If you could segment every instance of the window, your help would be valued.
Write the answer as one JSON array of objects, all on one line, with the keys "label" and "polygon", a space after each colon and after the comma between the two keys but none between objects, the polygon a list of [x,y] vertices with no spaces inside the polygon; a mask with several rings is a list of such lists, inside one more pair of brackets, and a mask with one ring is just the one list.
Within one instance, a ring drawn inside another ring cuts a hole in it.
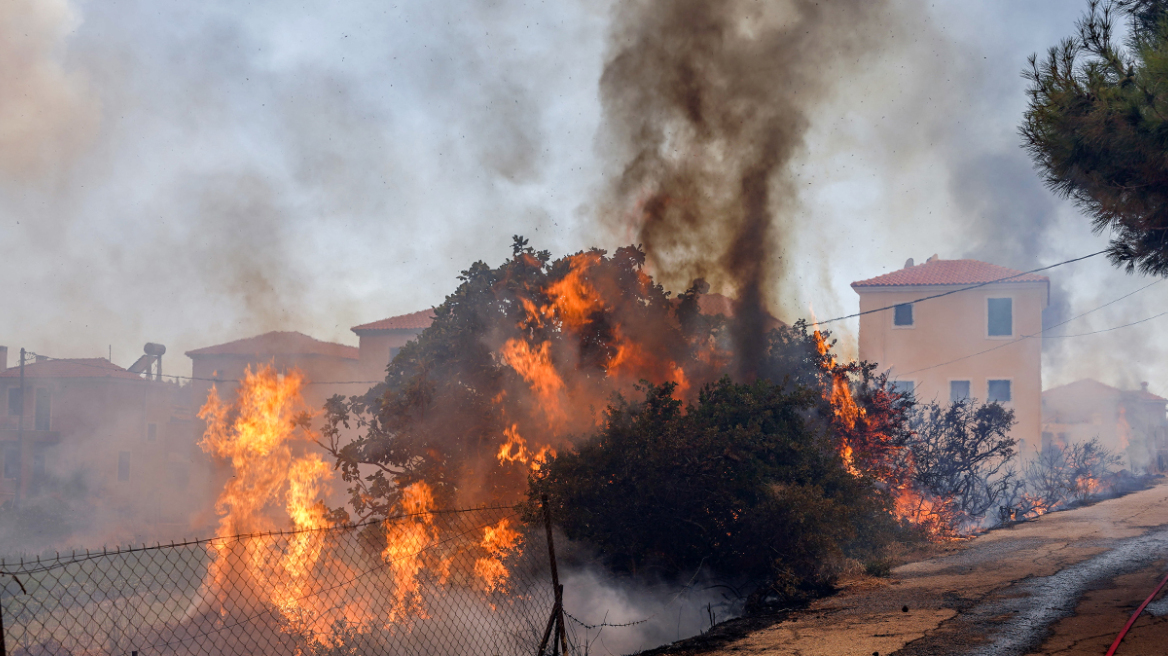
[{"label": "window", "polygon": [[37,388],[35,394],[35,430],[46,431],[50,430],[51,393],[49,389],[43,388]]},{"label": "window", "polygon": [[157,437],[157,423],[148,423],[147,428],[146,437],[148,441],[155,441]]},{"label": "window", "polygon": [[402,347],[391,347],[389,351],[389,357],[391,363],[395,357],[400,353]]},{"label": "window", "polygon": [[906,396],[911,396],[914,391],[914,381],[894,381],[892,384],[892,390],[897,393]]},{"label": "window", "polygon": [[10,387],[8,390],[8,415],[18,415],[22,414],[22,391],[20,387]]},{"label": "window", "polygon": [[19,446],[15,443],[6,443],[3,448],[3,454],[4,458],[3,469],[4,478],[9,479],[15,479],[19,477],[20,469],[20,451]]},{"label": "window", "polygon": [[988,336],[1013,336],[1012,321],[1012,298],[987,298]]},{"label": "window", "polygon": [[1012,400],[1011,391],[1011,380],[988,380],[987,398],[991,402],[1007,403]]},{"label": "window", "polygon": [[121,451],[118,455],[118,481],[128,481],[130,472],[130,452],[126,451]]},{"label": "window", "polygon": [[955,403],[959,401],[968,400],[971,395],[971,382],[968,380],[955,380],[950,382],[950,402]]},{"label": "window", "polygon": [[901,327],[910,327],[914,325],[913,309],[913,305],[911,304],[900,304],[895,306],[894,311],[894,326]]}]

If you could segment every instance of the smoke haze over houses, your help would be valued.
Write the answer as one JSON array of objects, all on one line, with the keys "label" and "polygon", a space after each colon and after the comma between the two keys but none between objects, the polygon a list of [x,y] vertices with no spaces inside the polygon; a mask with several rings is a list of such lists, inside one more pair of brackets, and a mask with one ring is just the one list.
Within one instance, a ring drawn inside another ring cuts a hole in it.
[{"label": "smoke haze over houses", "polygon": [[[499,2],[473,6],[440,2],[406,5],[304,3],[106,3],[24,0],[0,8],[0,84],[14,93],[0,94],[0,343],[62,357],[112,356],[126,366],[149,340],[167,344],[172,354],[275,330],[300,331],[319,339],[357,343],[348,327],[432,306],[455,286],[457,273],[476,259],[500,263],[517,233],[558,255],[595,245],[611,249],[640,239],[635,228],[606,212],[613,173],[601,79],[622,35],[611,4]],[[1086,218],[1041,187],[1015,133],[1025,104],[1024,58],[1071,34],[1081,3],[913,3],[870,13],[866,48],[836,54],[818,71],[824,84],[803,107],[806,132],[781,172],[785,218],[770,226],[774,277],[763,285],[765,303],[780,319],[794,320],[813,307],[820,318],[853,312],[857,302],[847,283],[899,268],[907,257],[972,257],[1024,270],[1102,249],[1106,236],[1091,236]],[[1130,387],[1143,378],[1162,391],[1168,379],[1150,365],[1166,350],[1155,321],[1110,333],[1048,341],[1044,366],[1048,386],[1087,376]],[[1146,284],[1096,259],[1052,271],[1052,321],[1069,318]],[[1157,313],[1168,286],[1157,286],[1051,332],[1075,335],[1135,321]],[[167,373],[189,374],[185,360],[172,358]]]}]

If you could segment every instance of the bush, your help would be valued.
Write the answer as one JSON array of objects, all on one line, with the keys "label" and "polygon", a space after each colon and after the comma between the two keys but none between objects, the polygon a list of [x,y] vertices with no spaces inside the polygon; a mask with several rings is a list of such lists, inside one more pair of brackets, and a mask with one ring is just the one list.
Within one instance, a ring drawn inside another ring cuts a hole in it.
[{"label": "bush", "polygon": [[703,389],[696,403],[686,408],[672,396],[674,385],[643,385],[644,399],[634,402],[618,397],[609,408],[602,429],[576,449],[560,455],[531,477],[531,510],[542,494],[548,495],[555,520],[569,538],[592,545],[611,569],[639,576],[664,577],[688,576],[702,566],[754,589],[750,599],[756,604],[769,600],[782,603],[820,593],[833,577],[826,563],[836,562],[852,548],[874,553],[882,545],[863,539],[865,532],[894,536],[896,527],[887,511],[886,500],[867,478],[858,478],[846,472],[832,437],[811,419],[813,409],[823,401],[819,389],[789,388],[764,380],[743,384],[724,379]]}]

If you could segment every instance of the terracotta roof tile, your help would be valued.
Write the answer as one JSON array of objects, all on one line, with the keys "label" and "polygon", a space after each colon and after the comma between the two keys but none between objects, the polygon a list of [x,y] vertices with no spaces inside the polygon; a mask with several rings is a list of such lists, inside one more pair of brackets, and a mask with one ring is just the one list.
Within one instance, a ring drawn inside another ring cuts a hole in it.
[{"label": "terracotta roof tile", "polygon": [[[25,378],[112,378],[130,380],[145,380],[144,378],[110,362],[103,358],[79,358],[75,359],[50,359],[25,365]],[[0,374],[0,378],[18,378],[20,374],[19,367],[13,367]]]},{"label": "terracotta roof tile", "polygon": [[358,359],[358,348],[336,343],[321,341],[299,332],[274,331],[261,335],[185,352],[187,356],[192,357],[219,355],[261,356],[282,355],[318,355],[348,359]]},{"label": "terracotta roof tile", "polygon": [[954,260],[936,260],[902,269],[876,277],[851,283],[852,288],[894,286],[963,285],[992,282],[1007,278],[1003,283],[1022,283],[1049,282],[1048,277],[1035,274],[1029,274],[1006,267],[970,259]]},{"label": "terracotta roof tile", "polygon": [[394,330],[424,330],[432,324],[435,315],[433,308],[408,314],[395,316],[350,328],[353,332],[358,333],[369,331]]}]

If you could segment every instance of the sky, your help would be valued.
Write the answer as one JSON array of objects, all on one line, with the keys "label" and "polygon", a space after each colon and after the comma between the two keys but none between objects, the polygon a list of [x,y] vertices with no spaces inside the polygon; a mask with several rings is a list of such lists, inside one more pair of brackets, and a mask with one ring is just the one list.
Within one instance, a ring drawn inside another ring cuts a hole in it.
[{"label": "sky", "polygon": [[[514,233],[559,256],[593,246],[611,249],[627,244],[631,233],[603,214],[606,178],[600,77],[611,48],[612,5],[604,2],[226,2],[14,0],[0,7],[0,175],[0,343],[10,348],[9,363],[21,347],[53,357],[106,357],[128,367],[149,340],[167,345],[166,372],[190,375],[189,350],[274,330],[297,330],[321,339],[356,344],[351,326],[436,305],[456,287],[458,273],[478,259],[496,266],[508,256]],[[767,301],[784,321],[815,313],[820,319],[855,312],[859,303],[848,283],[900,268],[906,259],[972,257],[1026,270],[1101,250],[1107,242],[1074,207],[1042,188],[1016,133],[1025,108],[1025,59],[1069,36],[1086,2],[1051,0],[928,3],[921,0],[875,23],[882,45],[824,70],[831,91],[810,115],[805,145],[791,171],[800,192],[775,243],[790,275]],[[1155,364],[1168,350],[1160,334],[1166,318],[1095,335],[1045,340],[1044,377],[1047,387],[1089,376],[1128,388],[1145,379],[1164,394],[1168,378]],[[1117,271],[1099,257],[1052,270],[1051,323],[1077,316],[1155,281]],[[1076,334],[1106,329],[1154,316],[1168,298],[1168,285],[1157,285],[1054,329],[1050,334]],[[855,322],[839,328],[843,354],[854,355]]]}]

